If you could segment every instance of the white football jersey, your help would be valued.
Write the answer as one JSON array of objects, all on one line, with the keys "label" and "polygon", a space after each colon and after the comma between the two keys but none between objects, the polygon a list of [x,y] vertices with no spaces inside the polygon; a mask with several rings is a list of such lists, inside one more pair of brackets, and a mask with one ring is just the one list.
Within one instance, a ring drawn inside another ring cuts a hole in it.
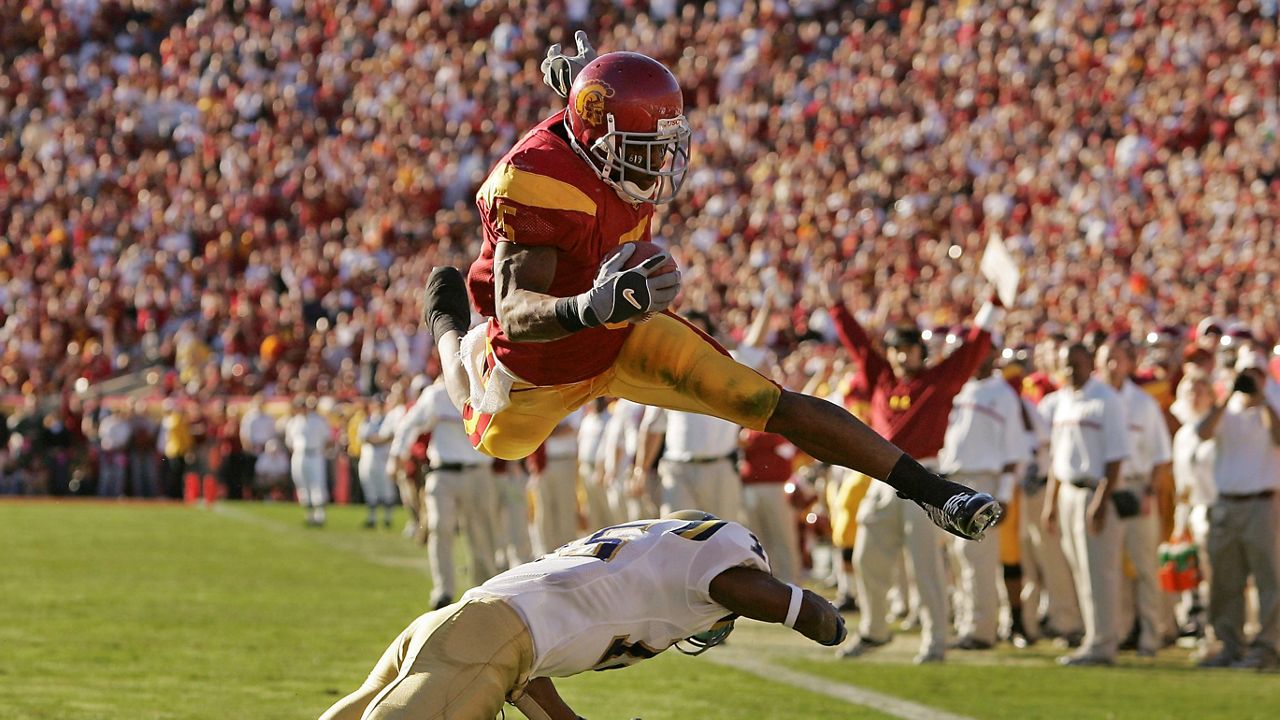
[{"label": "white football jersey", "polygon": [[741,566],[771,571],[766,555],[758,540],[744,526],[728,521],[645,520],[607,527],[588,537],[568,543],[551,554],[498,575],[466,593],[465,598],[502,597],[523,617],[531,632],[535,654],[531,677],[564,677],[586,671],[625,667],[658,654],[678,641],[706,630],[730,612],[709,597],[709,582],[724,570]]}]

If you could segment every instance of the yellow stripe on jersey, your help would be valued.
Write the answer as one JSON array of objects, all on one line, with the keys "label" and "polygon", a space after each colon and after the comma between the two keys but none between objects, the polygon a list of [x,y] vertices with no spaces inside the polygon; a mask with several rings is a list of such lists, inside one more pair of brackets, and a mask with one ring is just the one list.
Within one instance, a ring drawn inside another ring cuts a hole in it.
[{"label": "yellow stripe on jersey", "polygon": [[502,197],[526,206],[547,209],[581,212],[595,217],[596,207],[594,201],[578,188],[561,180],[519,169],[507,163],[493,170],[477,193],[491,209],[495,198]]},{"label": "yellow stripe on jersey", "polygon": [[686,539],[698,541],[705,540],[726,524],[725,521],[714,520],[691,524],[685,528],[671,531],[675,534]]},{"label": "yellow stripe on jersey", "polygon": [[622,235],[619,240],[619,245],[630,242],[639,241],[643,236],[649,224],[651,218],[645,217],[641,219],[636,227]]}]

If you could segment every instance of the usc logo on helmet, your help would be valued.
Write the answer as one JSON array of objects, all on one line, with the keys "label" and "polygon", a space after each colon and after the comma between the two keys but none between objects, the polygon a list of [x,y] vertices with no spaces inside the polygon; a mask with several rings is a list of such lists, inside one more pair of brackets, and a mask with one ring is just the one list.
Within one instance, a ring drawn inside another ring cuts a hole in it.
[{"label": "usc logo on helmet", "polygon": [[603,125],[605,120],[605,99],[615,96],[613,88],[602,81],[594,80],[587,83],[580,89],[575,98],[575,112],[589,125],[595,127]]}]

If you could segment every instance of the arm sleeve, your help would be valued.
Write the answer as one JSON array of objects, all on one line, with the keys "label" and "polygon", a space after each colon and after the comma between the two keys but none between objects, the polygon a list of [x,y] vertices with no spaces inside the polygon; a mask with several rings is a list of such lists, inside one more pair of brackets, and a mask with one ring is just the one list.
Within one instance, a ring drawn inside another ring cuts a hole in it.
[{"label": "arm sleeve", "polygon": [[711,581],[722,572],[732,567],[749,567],[772,573],[765,551],[754,534],[738,523],[720,520],[724,525],[700,543],[705,546],[700,548],[693,561],[689,578],[691,591],[700,600],[709,604],[714,604],[709,591]]},{"label": "arm sleeve", "polygon": [[395,422],[393,439],[391,445],[391,456],[397,458],[402,457],[407,453],[409,446],[419,433],[419,429],[423,423],[419,416],[423,413],[421,398],[410,410],[406,412]]},{"label": "arm sleeve", "polygon": [[860,366],[867,377],[869,387],[875,388],[889,368],[887,360],[874,349],[872,342],[866,331],[842,303],[837,303],[832,310],[832,316],[840,342]]},{"label": "arm sleeve", "polygon": [[953,394],[958,392],[973,375],[992,346],[991,334],[979,326],[971,328],[964,343],[948,357],[927,371],[931,378],[944,384]]},{"label": "arm sleeve", "polygon": [[1005,464],[1019,464],[1028,462],[1030,458],[1030,449],[1027,439],[1027,431],[1022,414],[1023,410],[1020,398],[1010,389],[1004,396],[1005,400],[1003,413],[1005,420],[1003,427],[1003,443],[1005,451]]},{"label": "arm sleeve", "polygon": [[551,176],[555,168],[546,167],[547,156],[535,153],[517,156],[493,169],[478,193],[483,231],[491,242],[512,242],[520,245],[552,247],[569,252],[579,251],[595,219],[596,205],[581,189],[572,184]]},{"label": "arm sleeve", "polygon": [[1103,424],[1104,462],[1111,462],[1125,459],[1129,456],[1128,441],[1128,424],[1125,409],[1118,396],[1113,393],[1104,402]]}]

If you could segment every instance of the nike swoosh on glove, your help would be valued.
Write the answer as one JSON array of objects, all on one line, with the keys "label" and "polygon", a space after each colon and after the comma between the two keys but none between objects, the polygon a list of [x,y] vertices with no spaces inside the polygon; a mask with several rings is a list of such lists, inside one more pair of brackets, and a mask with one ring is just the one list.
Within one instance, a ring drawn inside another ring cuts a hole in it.
[{"label": "nike swoosh on glove", "polygon": [[664,311],[678,295],[681,280],[679,271],[675,270],[656,275],[652,274],[669,259],[666,253],[654,255],[632,269],[620,269],[634,252],[634,246],[624,246],[622,250],[602,266],[593,288],[575,298],[580,319],[584,326],[591,327],[634,320],[648,314]]}]

